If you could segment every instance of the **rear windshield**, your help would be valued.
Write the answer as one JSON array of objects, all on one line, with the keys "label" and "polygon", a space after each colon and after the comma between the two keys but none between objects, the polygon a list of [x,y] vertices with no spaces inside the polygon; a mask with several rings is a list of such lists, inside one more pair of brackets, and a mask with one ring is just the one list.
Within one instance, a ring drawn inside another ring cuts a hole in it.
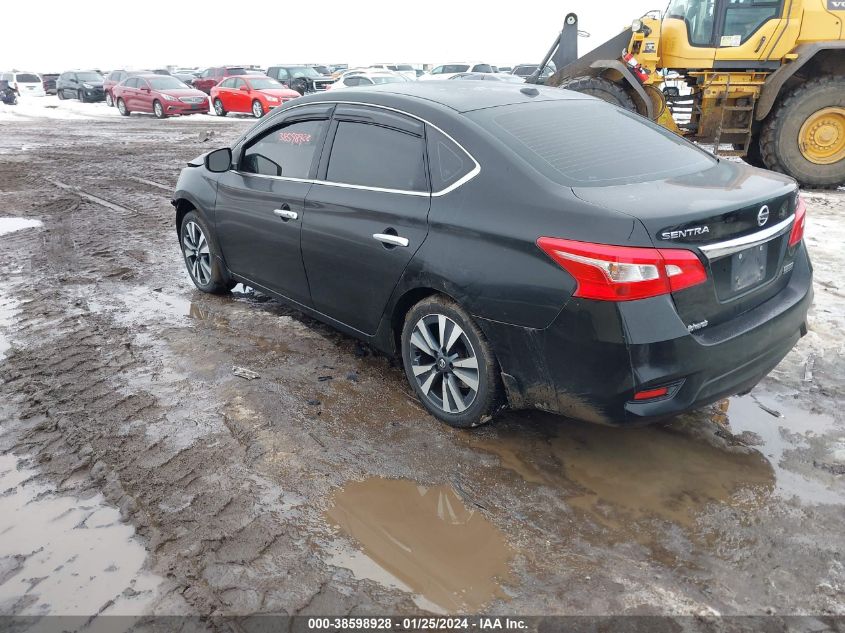
[{"label": "rear windshield", "polygon": [[189,88],[183,82],[172,76],[158,76],[160,77],[148,78],[149,83],[153,89],[157,90],[180,89],[184,89]]},{"label": "rear windshield", "polygon": [[18,83],[37,83],[41,81],[38,76],[33,74],[27,73],[19,73],[16,75]]},{"label": "rear windshield", "polygon": [[457,73],[465,72],[469,70],[469,65],[461,64],[452,64],[450,65],[444,65],[441,72],[442,74]]},{"label": "rear windshield", "polygon": [[374,84],[383,84],[404,82],[405,81],[402,77],[386,76],[371,76],[370,79]]},{"label": "rear windshield", "polygon": [[566,186],[603,186],[657,180],[707,169],[717,163],[713,157],[680,137],[644,119],[638,115],[598,100],[583,100],[539,102],[484,109],[466,114],[493,134],[538,171],[553,181]]}]

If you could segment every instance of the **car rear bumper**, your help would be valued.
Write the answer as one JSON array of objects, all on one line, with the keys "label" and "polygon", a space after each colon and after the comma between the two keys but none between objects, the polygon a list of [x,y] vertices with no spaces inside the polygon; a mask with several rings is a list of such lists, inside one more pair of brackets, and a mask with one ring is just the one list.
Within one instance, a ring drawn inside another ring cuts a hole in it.
[{"label": "car rear bumper", "polygon": [[[498,356],[508,397],[513,408],[538,408],[589,421],[614,425],[634,425],[656,421],[707,405],[720,399],[751,389],[785,357],[806,330],[807,313],[812,302],[812,270],[804,245],[800,245],[788,284],[776,296],[726,323],[690,333],[678,315],[669,296],[619,303],[572,299],[546,330],[535,330],[478,319]],[[634,400],[634,393],[663,386],[669,387],[669,393],[663,397],[639,401]]]}]

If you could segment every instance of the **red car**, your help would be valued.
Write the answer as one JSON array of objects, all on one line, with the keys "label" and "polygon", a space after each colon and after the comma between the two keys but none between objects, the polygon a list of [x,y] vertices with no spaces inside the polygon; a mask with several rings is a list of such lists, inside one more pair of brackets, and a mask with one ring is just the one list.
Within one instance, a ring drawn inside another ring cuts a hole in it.
[{"label": "red car", "polygon": [[215,113],[219,116],[225,116],[228,112],[251,113],[258,119],[271,110],[290,100],[301,96],[298,92],[287,88],[277,80],[261,75],[241,75],[227,78],[211,89],[211,98]]},{"label": "red car", "polygon": [[153,112],[157,118],[165,118],[171,115],[184,115],[209,112],[208,97],[200,91],[188,86],[174,77],[152,74],[145,74],[127,78],[112,88],[114,100],[122,116],[129,116],[131,112]]},{"label": "red car", "polygon": [[213,67],[203,70],[197,78],[193,79],[192,86],[208,94],[210,93],[211,89],[226,77],[235,76],[241,76],[246,74],[246,70],[241,66],[231,66],[227,67]]}]

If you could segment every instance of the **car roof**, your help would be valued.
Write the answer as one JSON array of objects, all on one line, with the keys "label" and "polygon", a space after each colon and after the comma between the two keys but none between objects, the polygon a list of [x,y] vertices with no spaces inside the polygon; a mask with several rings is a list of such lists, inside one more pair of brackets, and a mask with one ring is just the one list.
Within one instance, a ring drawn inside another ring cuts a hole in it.
[{"label": "car roof", "polygon": [[[408,82],[385,84],[369,87],[362,90],[372,99],[376,99],[380,95],[406,98],[412,101],[416,100],[432,102],[459,112],[466,112],[486,108],[530,102],[548,101],[584,100],[594,98],[583,94],[556,88],[500,82],[461,82],[444,80],[442,81]],[[311,95],[308,101],[334,101],[338,98],[330,92]],[[351,87],[344,95],[352,93],[356,89]]]}]

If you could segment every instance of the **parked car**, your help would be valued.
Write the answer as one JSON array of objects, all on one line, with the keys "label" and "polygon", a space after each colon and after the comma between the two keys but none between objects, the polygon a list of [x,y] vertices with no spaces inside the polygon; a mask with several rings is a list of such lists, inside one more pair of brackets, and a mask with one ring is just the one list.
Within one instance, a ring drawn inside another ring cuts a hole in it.
[{"label": "parked car", "polygon": [[61,74],[56,81],[57,95],[59,99],[76,98],[83,102],[93,102],[105,100],[105,95],[103,87],[104,81],[103,75],[95,71],[68,71]]},{"label": "parked car", "polygon": [[310,66],[300,65],[275,65],[268,68],[267,75],[277,80],[287,86],[303,95],[307,93],[326,90],[334,81],[331,76],[325,76],[321,75]]},{"label": "parked car", "polygon": [[492,73],[458,73],[448,78],[451,80],[468,80],[491,81],[514,83],[525,83],[525,80],[521,77],[512,74]]},{"label": "parked car", "polygon": [[455,74],[468,72],[489,73],[493,72],[491,65],[483,63],[468,63],[456,63],[446,64],[433,68],[429,74],[423,75],[418,79],[423,80],[437,80],[448,79]]},{"label": "parked car", "polygon": [[[536,63],[532,64],[520,64],[514,67],[511,74],[525,79],[529,77],[538,69],[539,65]],[[555,71],[554,63],[550,63],[545,66],[538,79],[544,80],[551,76]]]},{"label": "parked car", "polygon": [[376,68],[401,74],[406,78],[413,81],[417,79],[417,75],[413,67],[409,64],[375,64],[370,67],[372,68]]},{"label": "parked car", "polygon": [[107,105],[110,107],[116,105],[113,97],[113,88],[128,77],[141,75],[150,73],[150,71],[143,71],[113,70],[106,75],[103,82],[104,97]]},{"label": "parked car", "polygon": [[0,80],[4,80],[8,82],[9,87],[15,92],[17,96],[31,96],[42,97],[46,95],[43,84],[43,80],[39,75],[29,72],[12,71],[0,73]]},{"label": "parked car", "polygon": [[209,95],[212,87],[216,85],[226,77],[245,75],[247,71],[241,66],[225,66],[221,67],[212,67],[204,69],[193,81],[191,86]]},{"label": "parked car", "polygon": [[459,428],[482,424],[503,406],[536,407],[589,421],[624,425],[664,419],[750,389],[778,363],[807,330],[807,312],[812,300],[812,269],[803,241],[805,210],[794,180],[783,175],[720,159],[633,113],[586,95],[558,89],[491,82],[483,91],[459,81],[450,90],[425,82],[407,82],[346,93],[312,95],[281,107],[229,147],[206,153],[182,170],[173,198],[178,239],[189,275],[200,291],[222,293],[240,282],[286,302],[386,352],[400,355],[410,387],[433,416]]},{"label": "parked car", "polygon": [[284,86],[276,80],[266,76],[250,75],[228,77],[211,89],[211,98],[215,113],[219,116],[226,116],[229,112],[244,113],[252,113],[255,118],[259,118],[271,110],[301,95],[297,92]]},{"label": "parked car", "polygon": [[411,81],[401,74],[396,72],[370,69],[363,71],[355,71],[348,73],[329,87],[330,90],[336,90],[353,87],[362,87],[393,83],[401,83]]},{"label": "parked car", "polygon": [[173,77],[154,74],[150,73],[129,77],[113,88],[114,100],[121,115],[128,116],[133,112],[153,113],[159,119],[174,115],[186,115],[209,112],[208,97],[201,91],[187,85]]},{"label": "parked car", "polygon": [[46,95],[56,95],[56,81],[59,75],[51,73],[43,74],[41,74],[43,88]]}]

